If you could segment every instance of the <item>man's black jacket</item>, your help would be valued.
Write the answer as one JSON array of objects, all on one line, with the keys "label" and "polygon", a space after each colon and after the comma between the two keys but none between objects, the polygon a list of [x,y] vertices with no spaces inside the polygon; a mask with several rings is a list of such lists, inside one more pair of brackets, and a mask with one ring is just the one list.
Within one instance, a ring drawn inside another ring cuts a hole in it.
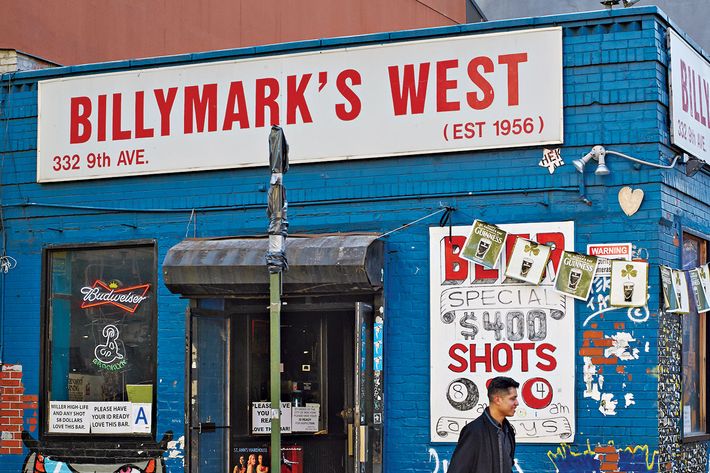
[{"label": "man's black jacket", "polygon": [[[510,473],[508,472],[500,472],[500,463],[497,434],[497,429],[484,414],[468,424],[462,429],[459,440],[446,473]],[[504,432],[506,427],[512,447],[511,454],[511,460],[514,465],[515,443],[515,433],[508,420],[504,418]]]}]

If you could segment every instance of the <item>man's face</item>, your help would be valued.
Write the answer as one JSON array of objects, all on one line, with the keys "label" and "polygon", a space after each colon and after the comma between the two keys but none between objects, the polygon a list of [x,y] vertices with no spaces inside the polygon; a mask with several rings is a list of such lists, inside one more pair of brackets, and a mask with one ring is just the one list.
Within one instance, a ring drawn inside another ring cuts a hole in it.
[{"label": "man's face", "polygon": [[518,405],[518,396],[517,389],[513,387],[509,387],[507,393],[503,393],[494,397],[494,401],[499,411],[507,417],[513,417],[516,409]]}]

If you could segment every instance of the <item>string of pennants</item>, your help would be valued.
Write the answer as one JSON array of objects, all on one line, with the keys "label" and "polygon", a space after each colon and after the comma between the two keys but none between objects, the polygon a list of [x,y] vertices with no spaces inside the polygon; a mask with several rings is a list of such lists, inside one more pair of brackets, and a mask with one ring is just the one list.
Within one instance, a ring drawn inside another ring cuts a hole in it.
[{"label": "string of pennants", "polygon": [[[699,314],[710,310],[710,263],[688,271],[675,269],[660,265],[664,307],[668,312],[682,314],[690,312],[690,300],[691,288]],[[642,307],[646,305],[648,297],[648,278],[649,264],[644,261],[611,260],[610,305],[616,307]],[[556,291],[580,300],[588,300],[601,257],[587,255],[563,250],[554,282]],[[506,277],[536,285],[542,283],[553,247],[517,236],[505,272]],[[505,245],[507,232],[495,225],[476,219],[461,252],[462,257],[490,269],[496,268]],[[690,284],[689,288],[685,273],[689,274]]]}]

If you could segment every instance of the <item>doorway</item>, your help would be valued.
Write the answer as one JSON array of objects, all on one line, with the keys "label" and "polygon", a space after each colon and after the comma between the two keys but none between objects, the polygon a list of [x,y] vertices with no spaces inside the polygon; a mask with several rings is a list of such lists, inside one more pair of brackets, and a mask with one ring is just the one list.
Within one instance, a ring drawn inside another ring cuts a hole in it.
[{"label": "doorway", "polygon": [[238,472],[254,464],[253,471],[266,471],[256,466],[268,467],[268,472],[312,473],[349,472],[368,473],[372,471],[372,439],[369,433],[373,418],[373,325],[372,296],[343,301],[343,297],[309,297],[289,298],[282,309],[281,330],[282,470],[271,469],[269,447],[270,443],[269,316],[266,303],[237,299],[193,299],[190,314],[190,378],[189,383],[190,471],[204,473]]}]

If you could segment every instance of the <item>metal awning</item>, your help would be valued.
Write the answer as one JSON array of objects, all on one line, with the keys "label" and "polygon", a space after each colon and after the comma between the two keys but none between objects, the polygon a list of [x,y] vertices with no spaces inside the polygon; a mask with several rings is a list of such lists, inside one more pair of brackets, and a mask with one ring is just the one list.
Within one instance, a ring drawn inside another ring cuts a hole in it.
[{"label": "metal awning", "polygon": [[[185,296],[250,296],[261,295],[269,297],[269,275],[265,262],[265,256],[268,246],[268,237],[239,238],[187,239],[172,247],[168,252],[163,263],[163,276],[165,284],[170,291]],[[372,292],[382,287],[384,245],[377,234],[338,234],[334,235],[289,235],[286,245],[289,269],[283,276],[283,294],[321,294],[347,292]]]}]

